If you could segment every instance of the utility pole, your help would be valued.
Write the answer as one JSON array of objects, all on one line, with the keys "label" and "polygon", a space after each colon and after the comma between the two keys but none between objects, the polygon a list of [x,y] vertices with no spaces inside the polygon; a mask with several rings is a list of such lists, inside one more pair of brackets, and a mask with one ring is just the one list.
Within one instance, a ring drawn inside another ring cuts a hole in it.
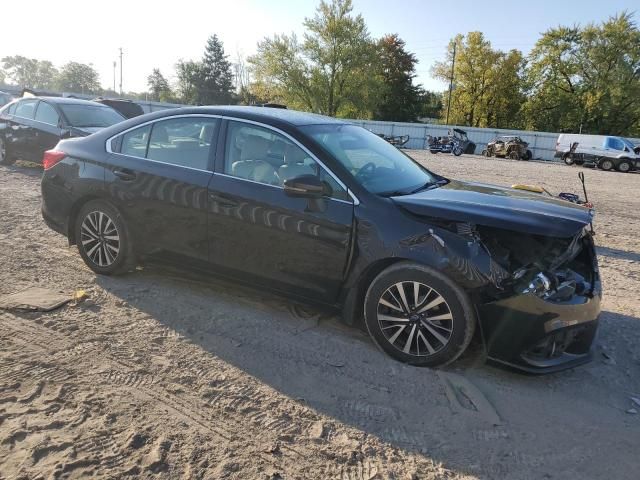
[{"label": "utility pole", "polygon": [[122,62],[123,56],[123,51],[122,47],[119,48],[120,54],[120,82],[119,87],[121,97],[123,94],[122,84],[123,74],[123,66]]},{"label": "utility pole", "polygon": [[113,64],[113,91],[116,92],[116,69],[117,63],[114,59]]},{"label": "utility pole", "polygon": [[453,56],[450,81],[449,89],[448,102],[446,120],[446,124],[449,125],[449,119],[451,103],[452,94],[454,77],[454,70],[455,66],[456,52],[457,43],[458,42],[454,41],[453,52]]}]

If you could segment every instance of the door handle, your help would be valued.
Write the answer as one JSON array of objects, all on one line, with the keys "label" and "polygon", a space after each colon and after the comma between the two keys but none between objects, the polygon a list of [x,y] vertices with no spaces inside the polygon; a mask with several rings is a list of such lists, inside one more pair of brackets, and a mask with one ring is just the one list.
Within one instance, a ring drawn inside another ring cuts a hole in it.
[{"label": "door handle", "polygon": [[238,202],[230,198],[223,195],[222,195],[211,193],[209,196],[209,198],[223,207],[234,207],[238,205]]},{"label": "door handle", "polygon": [[122,168],[124,169],[118,168],[117,168],[113,170],[113,174],[117,177],[124,181],[131,181],[135,180],[137,176],[136,173],[128,169]]}]

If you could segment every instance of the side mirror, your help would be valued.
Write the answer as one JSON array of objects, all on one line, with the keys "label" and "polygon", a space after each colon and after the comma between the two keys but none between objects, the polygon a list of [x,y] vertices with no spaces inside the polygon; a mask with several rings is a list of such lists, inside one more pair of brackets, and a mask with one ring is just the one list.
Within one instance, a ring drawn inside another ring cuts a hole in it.
[{"label": "side mirror", "polygon": [[313,198],[320,198],[326,193],[325,186],[316,175],[304,174],[305,175],[300,175],[284,181],[284,190],[285,194],[292,197]]}]

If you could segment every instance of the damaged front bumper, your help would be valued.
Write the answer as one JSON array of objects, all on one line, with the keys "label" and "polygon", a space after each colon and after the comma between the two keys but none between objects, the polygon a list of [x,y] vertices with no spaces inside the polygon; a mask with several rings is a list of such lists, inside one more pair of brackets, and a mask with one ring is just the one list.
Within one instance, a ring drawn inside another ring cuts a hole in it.
[{"label": "damaged front bumper", "polygon": [[602,291],[600,282],[596,281],[591,292],[584,295],[575,295],[565,301],[553,301],[544,299],[532,293],[523,293],[478,306],[480,321],[490,363],[506,366],[529,373],[549,373],[585,363],[592,359],[592,347],[597,331]]}]

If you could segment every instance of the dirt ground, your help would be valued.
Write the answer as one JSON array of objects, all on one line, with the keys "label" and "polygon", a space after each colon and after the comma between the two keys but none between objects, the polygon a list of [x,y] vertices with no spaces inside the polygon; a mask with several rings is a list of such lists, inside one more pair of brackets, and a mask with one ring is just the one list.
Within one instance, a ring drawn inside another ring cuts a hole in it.
[{"label": "dirt ground", "polygon": [[[31,285],[73,291],[84,288],[91,298],[49,313],[0,312],[0,479],[96,478],[371,479],[631,479],[640,476],[640,412],[632,397],[640,397],[640,174],[620,174],[584,169],[591,199],[597,207],[596,232],[605,296],[595,360],[586,366],[548,376],[524,376],[483,365],[482,350],[477,344],[454,365],[438,371],[400,365],[377,350],[364,332],[340,325],[335,315],[254,290],[158,266],[151,266],[117,279],[98,277],[85,267],[75,248],[45,226],[40,215],[39,169],[0,166],[0,294],[11,293]],[[576,168],[558,165],[410,152],[433,170],[453,178],[499,184],[538,183],[553,192],[580,191]]]}]

